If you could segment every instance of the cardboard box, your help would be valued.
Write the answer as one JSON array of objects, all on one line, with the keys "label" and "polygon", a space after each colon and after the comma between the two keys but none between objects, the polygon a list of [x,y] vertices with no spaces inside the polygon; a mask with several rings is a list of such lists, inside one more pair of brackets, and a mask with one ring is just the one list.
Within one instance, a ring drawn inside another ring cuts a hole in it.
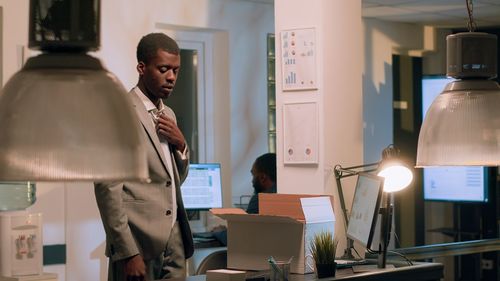
[{"label": "cardboard box", "polygon": [[315,233],[322,231],[330,231],[333,235],[334,231],[335,218],[333,214],[333,197],[324,195],[263,194],[259,195],[259,214],[248,214],[240,209],[212,209],[211,212],[227,221],[228,256],[227,267],[232,269],[253,270],[270,270],[268,259],[271,255],[277,260],[288,260],[293,256],[290,268],[290,272],[301,274],[309,273],[314,271],[314,263],[310,255],[309,244]]}]

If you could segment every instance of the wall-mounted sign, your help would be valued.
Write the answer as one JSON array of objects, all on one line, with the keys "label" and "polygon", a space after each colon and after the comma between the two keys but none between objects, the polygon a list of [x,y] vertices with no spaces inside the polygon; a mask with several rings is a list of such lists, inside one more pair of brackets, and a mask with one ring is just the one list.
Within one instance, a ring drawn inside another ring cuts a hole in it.
[{"label": "wall-mounted sign", "polygon": [[305,90],[316,89],[316,53],[315,28],[307,28],[303,29],[285,30],[281,32],[281,46],[282,82],[282,91]]},{"label": "wall-mounted sign", "polygon": [[316,102],[306,102],[302,103],[289,103],[283,105],[283,132],[284,145],[283,149],[284,161],[285,164],[317,164],[318,162],[319,149],[318,118],[318,107]]}]

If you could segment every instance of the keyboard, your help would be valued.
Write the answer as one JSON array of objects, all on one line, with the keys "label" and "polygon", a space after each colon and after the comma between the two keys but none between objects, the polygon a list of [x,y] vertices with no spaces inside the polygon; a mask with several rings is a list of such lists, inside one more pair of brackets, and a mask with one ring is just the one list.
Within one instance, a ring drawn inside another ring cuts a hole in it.
[{"label": "keyboard", "polygon": [[198,233],[193,233],[193,238],[212,239],[215,239],[215,235],[214,237],[213,232],[196,232]]},{"label": "keyboard", "polygon": [[358,265],[362,265],[367,264],[367,260],[363,259],[356,260],[344,259],[336,259],[335,261],[337,264],[337,268],[343,268],[350,267]]}]

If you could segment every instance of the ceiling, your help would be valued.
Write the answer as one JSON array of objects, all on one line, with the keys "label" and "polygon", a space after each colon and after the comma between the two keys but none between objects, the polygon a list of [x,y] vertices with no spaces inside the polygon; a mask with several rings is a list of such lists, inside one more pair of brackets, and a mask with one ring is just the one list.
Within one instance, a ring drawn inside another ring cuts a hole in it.
[{"label": "ceiling", "polygon": [[[412,23],[450,28],[467,28],[468,17],[466,5],[466,0],[362,0],[362,13],[363,17],[397,22]],[[474,20],[479,30],[483,27],[500,26],[500,0],[473,0],[473,14]],[[275,0],[244,0],[259,3],[273,4]]]},{"label": "ceiling", "polygon": [[[410,23],[414,23],[439,27],[467,28],[468,17],[466,5],[466,0],[362,0],[362,15],[366,18],[376,18],[382,20]],[[500,26],[500,0],[473,0],[473,17],[479,31],[483,27],[496,26]]]}]

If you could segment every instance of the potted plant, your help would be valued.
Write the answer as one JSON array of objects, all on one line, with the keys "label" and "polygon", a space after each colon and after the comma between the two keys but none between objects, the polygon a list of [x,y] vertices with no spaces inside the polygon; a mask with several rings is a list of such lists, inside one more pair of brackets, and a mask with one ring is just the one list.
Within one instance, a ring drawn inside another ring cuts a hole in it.
[{"label": "potted plant", "polygon": [[328,231],[321,231],[323,232],[316,233],[313,238],[310,242],[310,246],[311,254],[314,260],[316,269],[317,278],[334,277],[336,272],[336,266],[335,257],[337,246],[338,241],[333,237],[333,233]]}]

